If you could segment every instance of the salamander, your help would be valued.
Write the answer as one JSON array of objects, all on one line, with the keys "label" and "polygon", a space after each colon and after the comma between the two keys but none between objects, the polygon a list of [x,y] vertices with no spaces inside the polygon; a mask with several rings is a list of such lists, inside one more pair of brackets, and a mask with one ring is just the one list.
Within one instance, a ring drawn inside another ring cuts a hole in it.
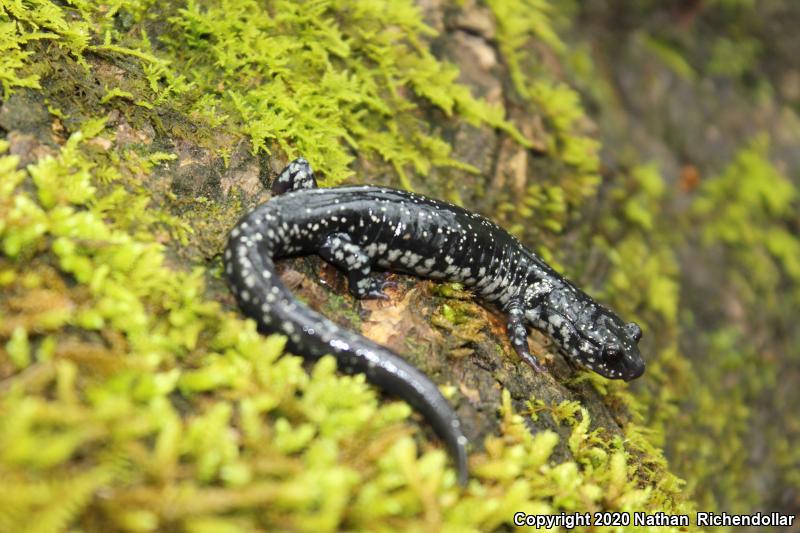
[{"label": "salamander", "polygon": [[467,481],[467,439],[453,409],[428,377],[389,349],[333,323],[294,298],[277,276],[274,260],[285,257],[316,254],[347,273],[349,291],[357,298],[385,299],[386,280],[373,270],[398,271],[429,279],[463,283],[485,302],[494,304],[506,314],[509,339],[517,354],[536,371],[544,369],[528,348],[527,325],[548,334],[560,352],[573,361],[608,378],[630,380],[641,376],[646,366],[637,347],[642,333],[636,322],[626,322],[556,272],[535,253],[524,247],[517,238],[482,216],[452,204],[400,190],[373,186],[348,186],[319,189],[312,169],[304,158],[292,161],[272,183],[272,198],[245,215],[231,231],[224,254],[225,272],[241,311],[256,321],[261,332],[277,332],[286,336],[288,350],[312,360],[331,353],[344,373],[364,373],[369,382],[404,400],[421,413],[450,450],[462,485]]}]

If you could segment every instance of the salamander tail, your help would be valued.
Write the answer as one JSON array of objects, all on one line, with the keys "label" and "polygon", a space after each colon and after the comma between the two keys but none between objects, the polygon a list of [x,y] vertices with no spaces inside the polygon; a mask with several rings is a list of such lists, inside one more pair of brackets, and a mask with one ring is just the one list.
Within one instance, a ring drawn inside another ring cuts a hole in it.
[{"label": "salamander tail", "polygon": [[[464,486],[468,480],[466,438],[463,433],[459,419],[436,385],[422,372],[390,350],[334,323],[297,300],[279,278],[272,258],[280,244],[262,236],[276,233],[278,228],[272,221],[278,219],[268,203],[240,221],[232,231],[224,254],[226,274],[234,294],[243,313],[257,322],[260,331],[267,333],[275,332],[287,335],[287,350],[313,360],[330,353],[337,359],[338,368],[345,373],[364,373],[369,382],[406,401],[423,415],[446,445],[456,464],[459,482]],[[303,174],[308,163],[295,161],[292,165],[300,167],[293,172],[306,184],[313,183],[313,175]],[[290,175],[287,182],[294,183]]]}]

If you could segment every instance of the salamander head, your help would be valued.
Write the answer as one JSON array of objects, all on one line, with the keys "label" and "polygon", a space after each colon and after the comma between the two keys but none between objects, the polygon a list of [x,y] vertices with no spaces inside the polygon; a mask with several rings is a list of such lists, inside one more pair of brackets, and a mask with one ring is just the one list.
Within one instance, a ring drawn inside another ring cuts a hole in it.
[{"label": "salamander head", "polygon": [[645,365],[637,344],[642,335],[640,327],[635,322],[625,323],[613,312],[598,306],[599,311],[595,318],[592,327],[578,330],[589,340],[580,342],[577,347],[573,344],[569,345],[570,354],[582,364],[606,377],[622,379],[629,381],[639,377],[644,373]]},{"label": "salamander head", "polygon": [[625,323],[612,311],[596,303],[587,295],[571,287],[564,290],[555,290],[538,302],[538,306],[525,314],[532,326],[548,334],[564,355],[583,366],[608,378],[631,380],[643,375],[645,364],[637,346],[642,334],[640,327],[634,322]]}]

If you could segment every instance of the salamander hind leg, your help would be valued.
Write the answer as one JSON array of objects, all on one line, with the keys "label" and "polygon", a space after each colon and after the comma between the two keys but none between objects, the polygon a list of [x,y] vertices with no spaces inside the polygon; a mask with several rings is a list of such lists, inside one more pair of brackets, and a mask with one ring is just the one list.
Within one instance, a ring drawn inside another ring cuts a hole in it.
[{"label": "salamander hind leg", "polygon": [[396,285],[374,275],[371,270],[371,264],[372,260],[369,256],[361,247],[354,243],[349,235],[345,233],[335,233],[328,236],[320,249],[319,253],[323,258],[346,272],[348,276],[349,291],[358,299],[389,299],[384,292],[384,288]]},{"label": "salamander hind leg", "polygon": [[317,184],[313,171],[308,161],[301,157],[294,160],[286,166],[273,183],[271,189],[273,195],[279,195],[289,191],[317,188]]},{"label": "salamander hind leg", "polygon": [[509,338],[515,350],[522,360],[538,372],[544,372],[545,369],[534,355],[530,353],[527,337],[527,331],[524,320],[524,313],[520,306],[511,306],[508,312],[508,332]]}]

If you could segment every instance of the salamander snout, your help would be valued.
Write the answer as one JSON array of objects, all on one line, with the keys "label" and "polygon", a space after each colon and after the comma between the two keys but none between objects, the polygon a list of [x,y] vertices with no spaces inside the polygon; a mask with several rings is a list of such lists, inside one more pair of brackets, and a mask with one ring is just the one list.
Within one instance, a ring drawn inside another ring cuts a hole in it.
[{"label": "salamander snout", "polygon": [[641,337],[641,329],[634,323],[624,323],[615,315],[601,308],[595,320],[583,323],[583,329],[575,330],[580,334],[573,337],[573,342],[571,346],[571,356],[584,366],[608,378],[629,381],[640,377],[645,371],[645,364],[638,347],[638,342]]},{"label": "salamander snout", "polygon": [[641,328],[634,322],[630,322],[625,325],[623,329],[629,343],[629,347],[625,356],[623,376],[624,381],[629,381],[637,378],[643,375],[646,366],[645,362],[640,353],[638,347],[638,343],[642,336]]},{"label": "salamander snout", "polygon": [[642,376],[645,371],[646,365],[642,357],[632,357],[626,361],[625,368],[622,374],[622,378],[626,381],[630,381],[639,377]]},{"label": "salamander snout", "polygon": [[622,325],[617,320],[609,319],[606,323],[606,333],[605,338],[606,342],[603,346],[602,360],[612,377],[618,378],[628,381],[638,378],[644,373],[646,365],[638,349],[638,343],[642,335],[641,329],[636,323],[632,322]]}]

